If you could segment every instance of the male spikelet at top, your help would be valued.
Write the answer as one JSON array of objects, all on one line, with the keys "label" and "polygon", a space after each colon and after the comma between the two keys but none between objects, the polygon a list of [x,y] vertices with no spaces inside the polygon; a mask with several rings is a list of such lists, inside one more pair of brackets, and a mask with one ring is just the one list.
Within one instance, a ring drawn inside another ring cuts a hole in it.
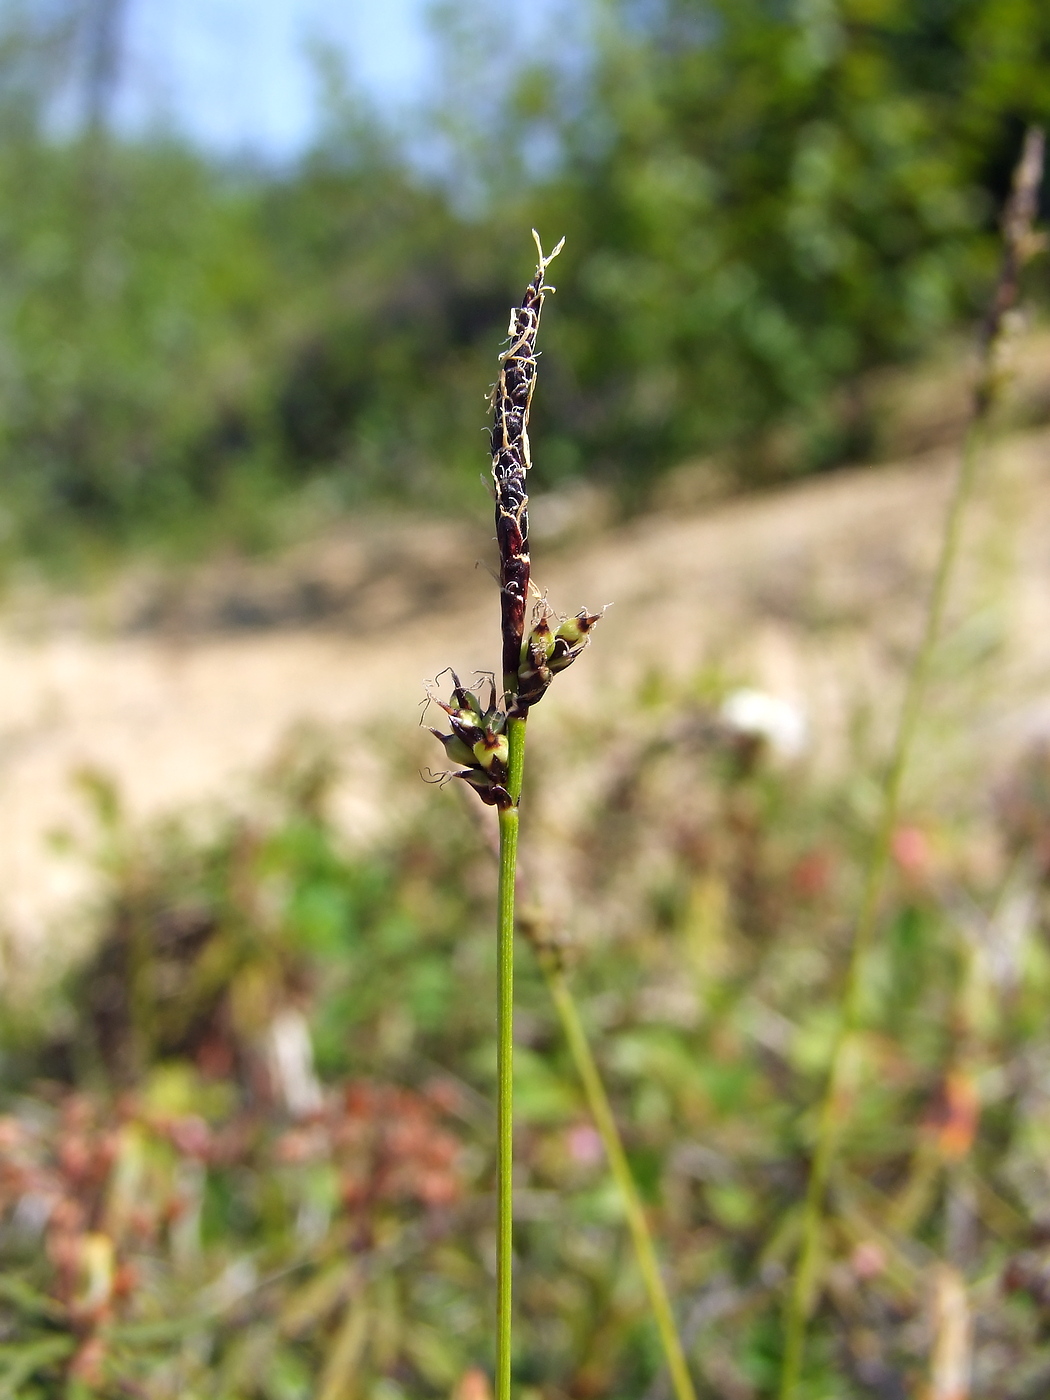
[{"label": "male spikelet at top", "polygon": [[463,765],[453,773],[474,788],[484,802],[505,811],[514,801],[507,789],[507,725],[510,720],[525,719],[530,708],[540,700],[556,675],[572,664],[582,652],[600,615],[583,610],[553,627],[547,605],[538,604],[526,635],[531,566],[529,553],[527,475],[531,465],[528,422],[537,373],[537,336],[545,293],[555,290],[544,282],[547,267],[562,250],[564,239],[545,257],[534,229],[539,262],[520,305],[512,308],[506,349],[501,354],[499,376],[492,392],[491,453],[500,572],[503,696],[498,700],[494,684],[484,705],[479,694],[464,687],[454,673],[451,703],[438,701],[450,719],[451,734],[433,730],[451,761]]}]

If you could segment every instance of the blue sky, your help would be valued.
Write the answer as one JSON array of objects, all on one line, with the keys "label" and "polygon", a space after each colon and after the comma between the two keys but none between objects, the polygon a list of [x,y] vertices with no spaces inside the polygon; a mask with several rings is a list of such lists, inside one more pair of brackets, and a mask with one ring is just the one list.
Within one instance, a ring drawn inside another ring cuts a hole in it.
[{"label": "blue sky", "polygon": [[352,73],[386,106],[409,100],[425,81],[427,45],[426,0],[218,0],[128,0],[120,110],[125,121],[136,125],[158,115],[210,146],[231,151],[249,148],[277,156],[295,154],[312,130],[316,89],[308,53],[311,40],[335,44],[347,53]]}]

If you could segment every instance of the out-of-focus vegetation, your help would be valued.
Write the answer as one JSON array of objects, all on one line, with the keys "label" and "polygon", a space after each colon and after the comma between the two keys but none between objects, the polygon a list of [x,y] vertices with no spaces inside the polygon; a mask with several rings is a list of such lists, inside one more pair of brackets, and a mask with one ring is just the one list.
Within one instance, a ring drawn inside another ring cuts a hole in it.
[{"label": "out-of-focus vegetation", "polygon": [[[417,813],[368,854],[347,849],[326,814],[326,760],[306,750],[282,766],[252,816],[141,833],[124,823],[114,793],[93,779],[108,895],[97,911],[95,948],[48,1003],[8,997],[0,1143],[0,1384],[10,1394],[293,1400],[313,1396],[484,1398],[493,1342],[493,868],[468,794],[428,792]],[[529,809],[548,848],[530,873],[531,926],[568,943],[571,974],[659,1241],[701,1396],[753,1400],[774,1393],[784,1268],[794,1252],[813,1124],[806,1115],[823,1084],[872,806],[866,760],[834,782],[780,761],[727,721],[715,678],[675,687],[653,683],[593,724],[593,751],[569,730],[539,746]],[[988,794],[914,792],[894,842],[895,872],[878,949],[867,966],[865,1016],[825,1228],[822,1291],[805,1397],[909,1396],[975,1353],[971,1400],[1032,1400],[1046,1391],[1050,1192],[1046,1155],[1048,766],[1038,752]],[[614,1188],[531,953],[519,948],[517,1380],[528,1398],[662,1395],[661,1359]]]},{"label": "out-of-focus vegetation", "polygon": [[[609,4],[596,8],[588,44],[517,72],[469,10],[445,12],[450,77],[464,84],[428,148],[399,138],[332,81],[329,127],[304,161],[287,170],[224,169],[173,141],[120,141],[90,106],[81,132],[57,135],[45,72],[55,34],[22,16],[4,49],[0,149],[0,400],[7,551],[264,536],[294,504],[301,521],[362,500],[453,503],[483,457],[481,396],[529,223],[570,236],[537,414],[537,485],[597,472],[638,502],[663,467],[713,451],[741,483],[828,464],[866,442],[865,369],[921,352],[979,303],[994,255],[993,214],[1025,120],[1040,113],[1050,20],[1035,1]],[[493,866],[477,806],[432,790],[365,850],[348,847],[329,811],[331,756],[307,742],[278,766],[248,814],[136,829],[103,777],[89,777],[103,881],[88,952],[47,988],[9,961],[0,1026],[0,1395],[204,1400],[487,1400],[493,1318]],[[783,756],[733,718],[723,679],[653,677],[537,743],[525,819],[535,821],[523,927],[562,946],[655,1233],[701,1395],[753,1400],[775,1393],[786,1273],[799,1247],[800,1213],[875,808],[877,715],[835,775]],[[976,771],[908,793],[877,943],[865,965],[864,1008],[822,1232],[818,1308],[802,1400],[963,1392],[969,1400],[1035,1400],[1050,1383],[1047,1122],[1050,758],[1039,750],[993,785]],[[667,1383],[617,1197],[530,950],[519,947],[517,1379],[521,1400],[660,1399]]]},{"label": "out-of-focus vegetation", "polygon": [[638,503],[665,466],[717,451],[730,481],[823,466],[866,447],[874,427],[861,379],[865,368],[919,354],[981,302],[992,268],[994,216],[1025,121],[1046,116],[1050,16],[1039,0],[803,0],[788,6],[761,0],[602,0],[586,23],[554,27],[543,57],[516,64],[497,18],[468,2],[442,7],[437,33],[445,83],[409,124],[396,127],[367,109],[327,59],[328,118],[312,150],[290,168],[229,167],[169,138],[126,140],[108,130],[98,73],[84,124],[56,125],[76,8],[9,7],[0,60],[0,457],[6,550],[56,549],[59,539],[208,541],[273,530],[275,501],[306,522],[366,498],[458,506],[481,461],[482,396],[509,298],[529,263],[528,226],[569,237],[545,356],[545,399],[537,409],[536,486],[595,474]]}]

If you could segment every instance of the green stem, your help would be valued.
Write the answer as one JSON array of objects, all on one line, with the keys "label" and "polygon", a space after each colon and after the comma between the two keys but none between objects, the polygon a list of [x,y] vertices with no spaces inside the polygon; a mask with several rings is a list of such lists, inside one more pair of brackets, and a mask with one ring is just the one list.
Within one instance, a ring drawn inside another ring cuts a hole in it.
[{"label": "green stem", "polygon": [[509,771],[507,786],[513,805],[499,813],[498,954],[498,1029],[497,1033],[498,1123],[497,1173],[498,1183],[496,1400],[510,1400],[511,1386],[512,1242],[513,1210],[513,975],[515,886],[520,800],[524,761],[525,719],[512,719],[508,721]]},{"label": "green stem", "polygon": [[981,443],[983,416],[976,417],[968,430],[944,524],[939,557],[928,603],[922,636],[907,678],[893,746],[882,789],[882,811],[869,854],[851,950],[839,1024],[833,1045],[826,1086],[821,1104],[816,1141],[803,1210],[801,1247],[785,1310],[784,1345],[779,1400],[794,1400],[802,1371],[807,1325],[814,1299],[824,1198],[838,1140],[852,1041],[859,1027],[865,962],[873,936],[899,811],[902,782],[921,712],[959,546],[962,518],[973,487],[975,463]]},{"label": "green stem", "polygon": [[591,1111],[601,1137],[614,1178],[621,1193],[637,1259],[664,1350],[678,1400],[697,1400],[665,1287],[659,1268],[652,1237],[611,1106],[588,1042],[572,993],[560,968],[549,965],[541,954],[540,962]]}]

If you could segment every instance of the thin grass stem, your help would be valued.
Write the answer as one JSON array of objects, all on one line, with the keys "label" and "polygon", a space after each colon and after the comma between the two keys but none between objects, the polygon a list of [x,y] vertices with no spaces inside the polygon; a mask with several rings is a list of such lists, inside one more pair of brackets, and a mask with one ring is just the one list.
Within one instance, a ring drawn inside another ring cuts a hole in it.
[{"label": "thin grass stem", "polygon": [[498,962],[497,984],[498,1024],[497,1074],[498,1080],[498,1129],[497,1174],[498,1178],[496,1400],[510,1400],[511,1384],[512,1260],[513,1202],[513,974],[516,873],[520,799],[523,775],[526,720],[522,718],[508,720],[508,776],[506,787],[512,804],[499,812]]},{"label": "thin grass stem", "polygon": [[801,1247],[786,1308],[780,1400],[793,1400],[801,1375],[807,1321],[812,1303],[819,1256],[823,1203],[838,1138],[851,1055],[851,1043],[859,1028],[863,989],[863,972],[877,922],[880,899],[889,863],[893,835],[899,816],[901,790],[943,621],[949,586],[958,554],[961,524],[972,490],[983,422],[975,422],[968,432],[947,511],[938,560],[921,638],[907,681],[892,750],[884,781],[881,813],[866,868],[838,1026],[819,1115],[817,1136],[803,1210]]},{"label": "thin grass stem", "polygon": [[636,1256],[666,1358],[677,1400],[696,1400],[696,1395],[688,1369],[667,1292],[661,1275],[651,1232],[608,1097],[579,1015],[576,1003],[562,969],[541,955],[540,963],[593,1117],[602,1140],[612,1173],[621,1194]]},{"label": "thin grass stem", "polygon": [[513,1148],[513,977],[517,849],[527,716],[559,672],[568,668],[581,654],[600,615],[583,610],[551,627],[552,610],[541,597],[530,622],[527,616],[531,582],[531,558],[529,552],[527,474],[531,464],[528,423],[537,370],[537,334],[545,294],[554,290],[544,282],[546,271],[563,246],[564,239],[546,256],[534,229],[538,262],[520,305],[512,308],[507,345],[500,357],[500,373],[492,392],[493,425],[490,438],[497,543],[499,551],[503,691],[500,700],[493,678],[487,703],[451,672],[454,685],[449,703],[433,697],[448,717],[452,733],[431,730],[453,762],[461,765],[454,775],[472,787],[485,805],[498,809],[497,1016],[497,1271],[496,1400],[510,1400],[512,1364]]},{"label": "thin grass stem", "polygon": [[1041,130],[1028,129],[1003,220],[1003,263],[981,340],[982,355],[973,408],[944,521],[938,558],[920,640],[908,674],[890,757],[883,780],[881,811],[866,866],[839,1019],[818,1119],[817,1134],[802,1215],[801,1245],[785,1306],[779,1400],[795,1400],[802,1373],[807,1327],[815,1296],[820,1252],[824,1201],[846,1105],[854,1039],[860,1027],[865,964],[874,934],[899,811],[902,785],[921,714],[929,676],[943,624],[946,603],[959,549],[962,521],[972,492],[976,466],[990,413],[1001,379],[997,361],[1008,313],[1016,300],[1021,266],[1034,249],[1031,231],[1043,169],[1044,141]]}]

